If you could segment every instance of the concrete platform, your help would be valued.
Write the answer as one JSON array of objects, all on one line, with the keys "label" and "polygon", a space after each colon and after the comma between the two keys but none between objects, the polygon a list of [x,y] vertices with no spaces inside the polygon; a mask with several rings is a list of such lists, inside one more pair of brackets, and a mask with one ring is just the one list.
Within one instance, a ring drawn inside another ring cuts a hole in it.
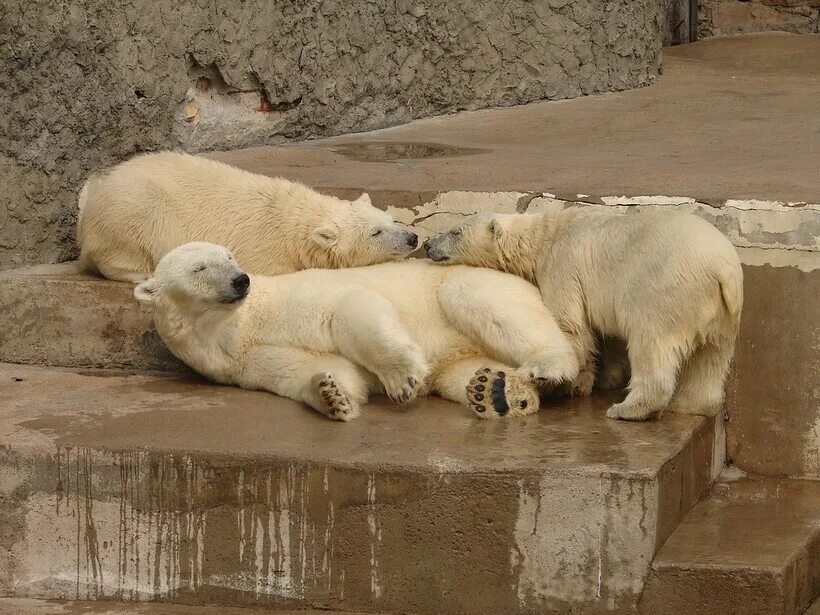
[{"label": "concrete platform", "polygon": [[820,98],[820,36],[779,33],[713,39],[664,49],[664,73],[655,85],[627,92],[430,118],[394,128],[284,146],[247,149],[217,154],[218,158],[255,171],[297,179],[328,191],[369,190],[376,203],[413,206],[444,190],[548,192],[565,197],[619,195],[684,195],[714,204],[730,199],[767,199],[820,202],[820,175],[817,171],[820,148],[817,102]]},{"label": "concrete platform", "polygon": [[649,613],[721,615],[772,614],[800,614],[820,595],[820,482],[795,480],[742,478],[733,480],[725,477],[713,486],[710,494],[692,510],[656,556],[641,605],[643,611]]},{"label": "concrete platform", "polygon": [[558,403],[522,420],[490,423],[475,420],[466,409],[431,397],[403,409],[376,399],[354,423],[335,424],[296,403],[267,394],[214,386],[178,377],[87,370],[75,371],[4,365],[0,370],[0,596],[79,599],[162,599],[192,604],[219,602],[415,613],[525,613],[572,609],[576,612],[634,611],[654,554],[707,487],[724,454],[714,420],[669,414],[660,422],[633,424],[605,420],[606,397]]},{"label": "concrete platform", "polygon": [[[0,598],[0,615],[261,615],[265,613],[275,613],[275,615],[327,615],[328,611],[324,610],[305,609],[295,610],[290,609],[248,608],[219,605],[181,605],[165,603],[147,603],[95,601],[68,601],[4,598]],[[348,611],[341,612],[336,611],[336,615],[365,615],[364,613]],[[366,615],[387,615],[376,613],[369,613]]]}]

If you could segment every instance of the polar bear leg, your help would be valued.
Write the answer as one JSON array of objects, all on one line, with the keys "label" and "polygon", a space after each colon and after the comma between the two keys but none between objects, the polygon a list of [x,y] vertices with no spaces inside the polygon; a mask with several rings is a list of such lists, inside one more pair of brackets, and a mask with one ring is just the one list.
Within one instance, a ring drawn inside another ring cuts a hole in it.
[{"label": "polar bear leg", "polygon": [[539,395],[535,382],[519,377],[512,367],[485,357],[457,360],[447,365],[436,374],[433,380],[433,388],[441,397],[470,407],[479,418],[489,419],[536,413],[539,408]]},{"label": "polar bear leg", "polygon": [[339,303],[331,324],[333,338],[341,354],[375,374],[383,385],[387,395],[397,403],[408,403],[425,390],[430,369],[422,349],[403,325],[393,304],[377,293],[359,290],[351,293]]},{"label": "polar bear leg", "polygon": [[696,349],[683,366],[678,381],[678,389],[669,407],[672,411],[689,414],[713,416],[719,411],[723,401],[725,383],[733,353],[733,341],[728,338],[722,338],[716,342],[709,342]]},{"label": "polar bear leg", "polygon": [[132,267],[122,266],[109,262],[97,263],[96,262],[92,265],[98,270],[101,275],[110,280],[128,282],[136,284],[142,283],[150,278],[150,273],[146,272],[141,272]]},{"label": "polar bear leg", "polygon": [[248,354],[239,384],[244,388],[265,390],[306,404],[333,420],[347,421],[357,417],[361,407],[367,400],[368,394],[377,384],[367,371],[343,357],[336,355],[315,355],[296,348],[265,346],[253,348]]},{"label": "polar bear leg", "polygon": [[606,416],[610,418],[636,421],[645,420],[661,414],[668,405],[674,393],[678,373],[688,345],[662,341],[649,335],[642,335],[628,341],[628,351],[631,368],[630,390],[623,402],[613,405],[607,411]]},{"label": "polar bear leg", "polygon": [[450,276],[440,288],[439,301],[451,323],[496,356],[509,363],[520,366],[519,373],[523,378],[543,380],[552,384],[574,380],[578,372],[578,362],[571,346],[534,287],[517,278],[483,270],[470,270]]}]

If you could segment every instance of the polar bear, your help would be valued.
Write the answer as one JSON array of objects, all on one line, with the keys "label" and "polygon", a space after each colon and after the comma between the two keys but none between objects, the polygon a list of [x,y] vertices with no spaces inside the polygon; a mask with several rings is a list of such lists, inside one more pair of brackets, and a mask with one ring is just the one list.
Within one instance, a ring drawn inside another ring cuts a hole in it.
[{"label": "polar bear", "polygon": [[572,208],[535,214],[478,215],[426,242],[427,257],[442,263],[478,265],[513,273],[538,284],[546,304],[574,345],[582,369],[574,387],[583,394],[590,393],[594,378],[594,359],[598,334],[625,339],[631,372],[629,392],[624,401],[610,406],[607,417],[640,421],[662,413],[667,406],[684,413],[714,415],[722,405],[724,385],[733,352],[743,300],[743,274],[735,248],[715,227],[694,215],[682,213],[645,212],[625,214]]},{"label": "polar bear", "polygon": [[109,279],[134,282],[146,280],[162,256],[175,247],[194,240],[209,241],[230,247],[251,273],[272,275],[312,268],[330,268],[360,266],[403,258],[419,245],[416,234],[395,224],[391,216],[373,207],[367,193],[352,202],[321,194],[299,183],[252,173],[207,158],[172,152],[163,152],[138,156],[88,180],[80,193],[77,236],[82,258],[89,269],[96,270]]},{"label": "polar bear", "polygon": [[428,392],[471,407],[480,418],[530,414],[539,410],[538,385],[572,381],[580,369],[574,352],[534,286],[515,276],[469,267],[439,268],[422,259],[339,270],[309,270],[275,277],[247,276],[227,248],[196,241],[174,249],[161,259],[152,278],[136,286],[134,296],[143,303],[152,305],[156,329],[172,353],[196,371],[216,382],[269,391],[305,403],[333,420],[349,420],[357,416],[369,393],[382,391],[401,404]]}]

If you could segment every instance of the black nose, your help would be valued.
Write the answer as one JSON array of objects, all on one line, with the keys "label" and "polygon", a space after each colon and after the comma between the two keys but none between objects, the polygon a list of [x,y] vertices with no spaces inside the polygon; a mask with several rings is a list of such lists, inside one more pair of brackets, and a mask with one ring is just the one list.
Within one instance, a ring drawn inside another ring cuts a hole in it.
[{"label": "black nose", "polygon": [[250,285],[250,279],[248,275],[243,273],[243,274],[236,276],[232,281],[232,285],[235,290],[239,292],[246,292]]},{"label": "black nose", "polygon": [[418,236],[415,234],[410,234],[407,239],[407,244],[415,249],[418,245]]}]

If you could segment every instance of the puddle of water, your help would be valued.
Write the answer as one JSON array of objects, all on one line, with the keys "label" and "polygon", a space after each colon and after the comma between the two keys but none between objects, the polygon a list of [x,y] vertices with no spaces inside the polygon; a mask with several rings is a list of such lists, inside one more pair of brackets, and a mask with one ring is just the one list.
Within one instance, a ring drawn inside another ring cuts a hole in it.
[{"label": "puddle of water", "polygon": [[364,142],[362,143],[344,143],[330,149],[335,152],[358,161],[367,162],[385,162],[397,160],[401,160],[454,157],[459,156],[474,155],[486,152],[487,149],[460,147],[434,143],[388,142]]}]

